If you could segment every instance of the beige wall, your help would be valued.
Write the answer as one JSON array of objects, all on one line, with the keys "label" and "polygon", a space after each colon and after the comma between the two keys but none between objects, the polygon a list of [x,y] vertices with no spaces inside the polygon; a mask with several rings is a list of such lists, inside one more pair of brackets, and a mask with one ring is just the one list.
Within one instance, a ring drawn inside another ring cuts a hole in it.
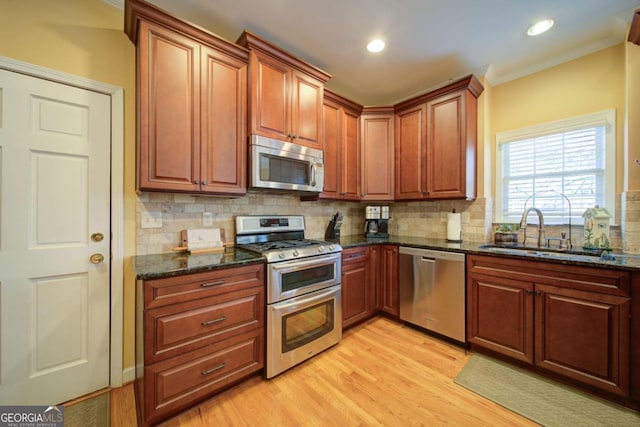
[{"label": "beige wall", "polygon": [[[492,160],[495,159],[495,137],[496,133],[615,108],[616,112],[617,159],[616,184],[616,194],[621,193],[623,184],[624,120],[625,114],[625,48],[623,43],[586,56],[492,88],[490,104],[491,118],[490,127]],[[495,190],[495,176],[491,186],[491,195]]]},{"label": "beige wall", "polygon": [[[124,176],[125,192],[125,256],[132,256],[135,251],[135,105],[135,48],[123,32],[123,12],[99,0],[27,0],[3,0],[0,12],[0,55],[11,58],[124,88],[125,100],[124,134],[125,152]],[[128,282],[125,287],[124,326],[124,367],[134,366],[133,343],[134,331],[132,275],[128,274]]]},{"label": "beige wall", "polygon": [[625,191],[640,191],[640,164],[636,164],[636,160],[640,162],[640,46],[629,43],[625,43],[626,53],[626,85],[627,89],[626,94],[626,109],[627,153],[625,167],[627,171],[626,176]]}]

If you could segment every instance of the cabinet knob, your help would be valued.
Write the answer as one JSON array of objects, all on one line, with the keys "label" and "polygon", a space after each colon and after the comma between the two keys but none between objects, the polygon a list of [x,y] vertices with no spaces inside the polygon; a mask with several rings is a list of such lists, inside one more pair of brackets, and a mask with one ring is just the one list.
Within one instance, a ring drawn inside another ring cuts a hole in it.
[{"label": "cabinet knob", "polygon": [[195,180],[194,183],[198,185],[200,184],[200,181],[199,180]]},{"label": "cabinet knob", "polygon": [[202,184],[202,185],[206,186],[207,185],[207,181],[203,181]]}]

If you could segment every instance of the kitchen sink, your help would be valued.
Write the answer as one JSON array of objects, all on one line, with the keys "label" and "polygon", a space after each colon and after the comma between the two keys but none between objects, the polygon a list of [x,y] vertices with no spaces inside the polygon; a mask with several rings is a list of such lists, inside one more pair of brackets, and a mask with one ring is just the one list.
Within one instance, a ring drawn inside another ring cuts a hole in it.
[{"label": "kitchen sink", "polygon": [[543,248],[516,246],[503,246],[489,244],[479,246],[479,249],[494,253],[500,253],[510,255],[517,255],[549,259],[554,259],[572,261],[585,261],[589,262],[600,261],[602,258],[600,253],[579,253],[567,251],[561,251]]}]

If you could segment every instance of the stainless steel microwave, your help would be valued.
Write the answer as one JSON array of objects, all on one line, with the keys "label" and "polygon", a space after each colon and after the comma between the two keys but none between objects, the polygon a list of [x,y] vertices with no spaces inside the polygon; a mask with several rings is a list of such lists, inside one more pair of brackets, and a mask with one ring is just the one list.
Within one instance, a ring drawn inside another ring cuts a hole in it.
[{"label": "stainless steel microwave", "polygon": [[323,191],[324,173],[323,154],[321,150],[314,149],[290,142],[285,142],[257,135],[252,135],[250,145],[250,186],[254,188],[260,188],[318,193]]}]

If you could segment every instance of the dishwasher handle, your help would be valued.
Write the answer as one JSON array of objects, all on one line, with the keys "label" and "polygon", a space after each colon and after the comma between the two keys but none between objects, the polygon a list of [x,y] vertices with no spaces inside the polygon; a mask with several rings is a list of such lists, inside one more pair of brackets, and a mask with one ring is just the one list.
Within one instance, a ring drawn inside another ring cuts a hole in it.
[{"label": "dishwasher handle", "polygon": [[429,257],[425,256],[422,256],[421,259],[421,261],[425,262],[434,263],[436,262],[436,259],[434,258]]},{"label": "dishwasher handle", "polygon": [[417,256],[424,258],[436,260],[445,260],[457,262],[465,262],[465,254],[463,253],[437,250],[416,248],[412,247],[400,246],[399,249],[399,254],[403,254]]}]

